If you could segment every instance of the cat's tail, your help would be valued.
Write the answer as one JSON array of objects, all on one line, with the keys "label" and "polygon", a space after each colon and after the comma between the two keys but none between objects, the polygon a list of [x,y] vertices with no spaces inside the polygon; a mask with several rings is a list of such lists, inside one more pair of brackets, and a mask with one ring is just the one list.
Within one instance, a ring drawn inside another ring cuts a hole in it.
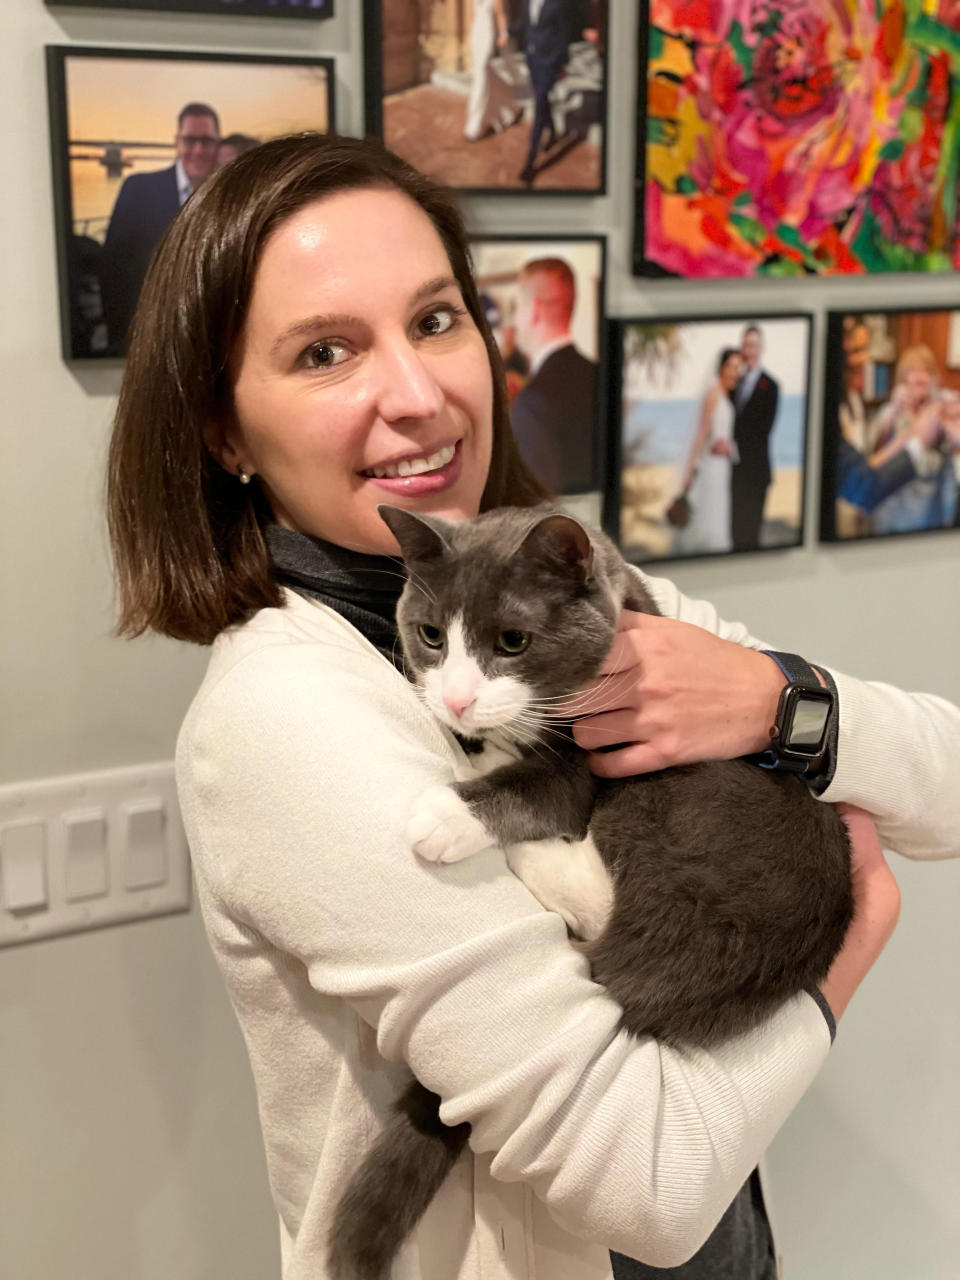
[{"label": "cat's tail", "polygon": [[466,1123],[448,1127],[439,1118],[439,1097],[414,1080],[396,1102],[394,1115],[357,1170],[339,1201],[328,1239],[329,1280],[388,1280],[392,1259],[427,1208],[466,1145],[471,1127]]}]

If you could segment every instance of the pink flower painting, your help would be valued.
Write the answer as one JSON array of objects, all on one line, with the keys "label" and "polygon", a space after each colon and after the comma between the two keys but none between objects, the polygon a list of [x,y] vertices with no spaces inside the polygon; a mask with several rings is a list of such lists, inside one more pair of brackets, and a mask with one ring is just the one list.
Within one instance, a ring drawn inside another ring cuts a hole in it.
[{"label": "pink flower painting", "polygon": [[642,215],[638,220],[637,271],[698,277],[783,276],[901,271],[947,271],[960,266],[960,0],[651,0],[647,45],[647,102]]}]

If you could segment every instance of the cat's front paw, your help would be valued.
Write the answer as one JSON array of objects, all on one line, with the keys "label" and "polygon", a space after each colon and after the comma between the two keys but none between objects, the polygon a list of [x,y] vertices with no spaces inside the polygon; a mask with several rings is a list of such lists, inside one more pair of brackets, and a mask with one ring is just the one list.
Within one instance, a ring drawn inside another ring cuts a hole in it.
[{"label": "cat's front paw", "polygon": [[407,837],[417,855],[430,862],[451,863],[461,860],[493,844],[493,840],[482,823],[473,815],[469,807],[450,786],[438,785],[423,793],[415,803],[407,828]]}]

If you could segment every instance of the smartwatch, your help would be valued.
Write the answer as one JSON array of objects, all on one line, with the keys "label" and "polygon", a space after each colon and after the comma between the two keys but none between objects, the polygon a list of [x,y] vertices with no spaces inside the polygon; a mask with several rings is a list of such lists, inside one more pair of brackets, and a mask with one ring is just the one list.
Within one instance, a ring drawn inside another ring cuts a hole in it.
[{"label": "smartwatch", "polygon": [[762,650],[764,654],[775,662],[789,681],[781,691],[774,724],[770,729],[771,745],[765,751],[744,758],[763,768],[803,774],[822,757],[826,748],[836,700],[833,690],[820,684],[815,669],[798,655]]}]

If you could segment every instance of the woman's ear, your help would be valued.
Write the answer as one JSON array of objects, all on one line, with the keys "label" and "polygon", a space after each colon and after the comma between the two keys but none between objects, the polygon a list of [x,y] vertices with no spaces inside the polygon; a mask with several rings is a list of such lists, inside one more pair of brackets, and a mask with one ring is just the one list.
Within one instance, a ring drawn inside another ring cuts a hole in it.
[{"label": "woman's ear", "polygon": [[246,466],[236,431],[232,424],[220,422],[213,422],[204,427],[203,437],[207,450],[222,469],[237,476],[242,470],[252,475],[252,467]]}]

